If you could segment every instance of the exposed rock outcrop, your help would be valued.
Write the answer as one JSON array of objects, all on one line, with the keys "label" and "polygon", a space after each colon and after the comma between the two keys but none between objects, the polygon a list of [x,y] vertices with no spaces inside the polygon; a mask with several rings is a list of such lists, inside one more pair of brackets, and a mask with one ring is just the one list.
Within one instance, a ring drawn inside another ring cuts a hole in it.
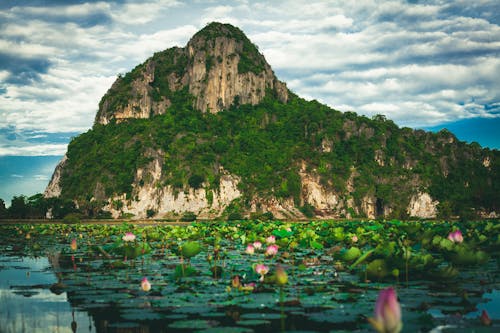
[{"label": "exposed rock outcrop", "polygon": [[44,192],[44,197],[47,198],[53,197],[57,197],[61,195],[61,187],[60,183],[61,179],[61,174],[67,160],[67,155],[64,155],[63,157],[56,167],[49,183],[47,187]]},{"label": "exposed rock outcrop", "polygon": [[[161,187],[157,186],[162,174],[160,159],[155,159],[145,167],[137,170],[136,179],[142,179],[146,178],[149,180],[140,186],[137,181],[133,192],[132,199],[127,199],[125,194],[111,198],[104,209],[111,212],[112,216],[116,218],[124,214],[131,214],[136,218],[146,218],[149,212],[156,217],[165,218],[173,218],[178,217],[186,212],[192,212],[201,218],[213,218],[218,217],[231,202],[242,195],[238,188],[239,178],[230,174],[226,173],[221,176],[219,188],[215,190],[203,188],[195,189],[191,188],[186,191],[180,191],[171,186]],[[147,173],[149,177],[144,177]],[[211,191],[211,195],[206,194]]]},{"label": "exposed rock outcrop", "polygon": [[186,88],[194,98],[193,105],[198,110],[214,113],[238,104],[258,104],[270,90],[282,102],[288,101],[288,90],[285,84],[277,79],[264,57],[239,29],[226,24],[212,23],[193,36],[185,48],[173,48],[156,54],[124,77],[120,76],[101,100],[95,123],[106,124],[113,120],[119,121],[129,118],[147,118],[164,113],[171,104],[172,95]]},{"label": "exposed rock outcrop", "polygon": [[435,218],[437,214],[437,206],[439,202],[435,201],[431,197],[428,193],[419,193],[411,197],[407,212],[410,217],[427,218]]}]

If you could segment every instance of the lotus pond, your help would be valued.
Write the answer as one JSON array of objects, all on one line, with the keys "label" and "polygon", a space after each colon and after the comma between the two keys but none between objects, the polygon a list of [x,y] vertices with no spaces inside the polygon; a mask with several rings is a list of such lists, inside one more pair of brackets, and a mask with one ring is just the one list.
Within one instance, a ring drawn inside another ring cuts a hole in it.
[{"label": "lotus pond", "polygon": [[404,332],[492,332],[500,330],[500,224],[492,221],[474,222],[344,222],[322,221],[302,223],[240,221],[236,222],[196,223],[186,226],[161,225],[141,226],[130,224],[114,225],[0,225],[0,332],[321,332],[338,331],[374,332],[367,318],[377,316],[374,311],[381,290],[395,289]]}]

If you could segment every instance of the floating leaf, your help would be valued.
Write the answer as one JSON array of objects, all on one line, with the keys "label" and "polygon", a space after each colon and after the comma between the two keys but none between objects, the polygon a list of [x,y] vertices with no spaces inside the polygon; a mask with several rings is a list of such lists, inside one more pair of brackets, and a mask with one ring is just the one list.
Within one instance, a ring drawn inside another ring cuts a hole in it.
[{"label": "floating leaf", "polygon": [[183,244],[181,249],[181,253],[183,257],[187,258],[191,258],[195,256],[201,252],[201,247],[199,243],[194,241],[190,241]]},{"label": "floating leaf", "polygon": [[211,328],[220,324],[216,321],[199,319],[194,319],[192,320],[180,320],[176,321],[168,326],[169,328],[178,329],[202,329]]}]

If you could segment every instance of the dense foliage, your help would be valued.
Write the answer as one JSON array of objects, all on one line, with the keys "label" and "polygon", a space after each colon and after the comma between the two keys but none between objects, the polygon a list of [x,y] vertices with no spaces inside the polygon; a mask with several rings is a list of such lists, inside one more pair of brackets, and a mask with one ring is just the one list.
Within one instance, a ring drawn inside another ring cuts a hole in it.
[{"label": "dense foliage", "polygon": [[[265,69],[265,61],[263,57],[259,52],[257,48],[240,29],[229,24],[223,24],[215,22],[212,22],[193,36],[193,40],[198,38],[203,40],[207,43],[213,44],[217,38],[224,37],[236,40],[241,43],[241,49],[238,53],[240,58],[238,64],[238,73],[244,73],[251,72],[258,75],[260,73]],[[205,62],[209,65],[211,61]],[[206,59],[209,60],[214,60],[212,59]]]},{"label": "dense foliage", "polygon": [[0,219],[44,219],[47,217],[47,213],[50,212],[50,216],[58,219],[62,219],[73,214],[77,214],[83,216],[90,216],[97,217],[97,213],[99,212],[99,208],[95,206],[95,214],[89,211],[86,211],[83,205],[81,209],[77,209],[75,204],[72,200],[59,198],[44,198],[42,194],[39,193],[29,197],[23,195],[15,196],[11,199],[11,205],[7,208],[3,199],[0,199]]},{"label": "dense foliage", "polygon": [[[281,103],[269,93],[260,105],[242,105],[214,114],[206,114],[193,109],[190,96],[186,88],[171,94],[173,103],[166,114],[147,119],[131,119],[118,124],[98,125],[73,140],[69,145],[67,166],[64,170],[62,181],[63,197],[89,200],[92,196],[102,200],[114,194],[132,194],[132,182],[143,184],[150,180],[146,174],[143,179],[134,179],[137,168],[144,166],[161,152],[164,162],[162,180],[157,186],[171,185],[181,191],[187,187],[217,189],[219,184],[221,166],[231,173],[241,177],[241,189],[245,195],[242,204],[253,196],[291,198],[300,206],[301,182],[299,172],[304,161],[308,171],[318,174],[324,186],[352,197],[358,204],[366,194],[376,196],[378,208],[391,207],[395,217],[405,217],[408,200],[418,186],[429,190],[432,196],[441,202],[440,206],[443,216],[470,214],[472,208],[498,209],[500,188],[498,152],[481,149],[477,144],[469,145],[457,141],[451,133],[445,131],[435,134],[398,127],[381,115],[370,119],[351,112],[341,113],[315,101],[310,102],[292,95],[287,104]],[[482,164],[486,155],[491,162],[488,168]],[[346,191],[349,180],[355,189],[351,192]],[[303,207],[304,212],[312,207]]]}]

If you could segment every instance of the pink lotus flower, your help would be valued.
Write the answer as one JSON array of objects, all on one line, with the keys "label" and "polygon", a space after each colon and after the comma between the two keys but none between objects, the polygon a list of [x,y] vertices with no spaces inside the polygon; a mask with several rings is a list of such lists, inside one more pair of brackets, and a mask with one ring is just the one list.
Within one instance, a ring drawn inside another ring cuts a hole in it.
[{"label": "pink lotus flower", "polygon": [[358,238],[357,235],[353,235],[351,239],[352,242],[354,243],[358,242]]},{"label": "pink lotus flower", "polygon": [[274,235],[272,235],[266,238],[266,243],[269,244],[274,244],[276,240]]},{"label": "pink lotus flower", "polygon": [[258,250],[262,248],[262,243],[258,241],[255,241],[253,244],[254,249],[257,249]]},{"label": "pink lotus flower", "polygon": [[456,243],[462,243],[463,241],[463,236],[460,230],[457,230],[452,232],[448,235],[448,239],[453,242]]},{"label": "pink lotus flower", "polygon": [[256,286],[257,285],[253,282],[250,282],[252,283],[245,284],[241,287],[240,288],[241,291],[250,291],[250,292],[254,290]]},{"label": "pink lotus flower", "polygon": [[261,281],[265,280],[264,279],[264,275],[266,275],[269,271],[269,267],[263,264],[257,264],[255,267],[255,272],[260,275],[261,275],[260,280]]},{"label": "pink lotus flower", "polygon": [[72,251],[76,251],[77,249],[77,242],[75,238],[73,238],[70,244],[70,247]]},{"label": "pink lotus flower", "polygon": [[398,333],[402,330],[401,310],[399,302],[398,302],[396,293],[392,287],[380,291],[375,307],[375,318],[367,318],[377,332],[382,333]]},{"label": "pink lotus flower", "polygon": [[245,251],[246,253],[251,255],[254,254],[255,250],[254,246],[252,244],[248,244]]},{"label": "pink lotus flower", "polygon": [[126,242],[130,242],[135,241],[136,237],[133,233],[129,232],[127,232],[122,238],[122,240]]},{"label": "pink lotus flower", "polygon": [[266,256],[275,256],[277,254],[278,250],[278,246],[273,244],[274,245],[269,245],[266,250],[265,253]]},{"label": "pink lotus flower", "polygon": [[288,232],[292,232],[292,229],[290,227],[286,227],[285,230]]},{"label": "pink lotus flower", "polygon": [[141,289],[146,292],[150,291],[151,287],[151,285],[147,278],[148,277],[144,277],[141,282]]}]

